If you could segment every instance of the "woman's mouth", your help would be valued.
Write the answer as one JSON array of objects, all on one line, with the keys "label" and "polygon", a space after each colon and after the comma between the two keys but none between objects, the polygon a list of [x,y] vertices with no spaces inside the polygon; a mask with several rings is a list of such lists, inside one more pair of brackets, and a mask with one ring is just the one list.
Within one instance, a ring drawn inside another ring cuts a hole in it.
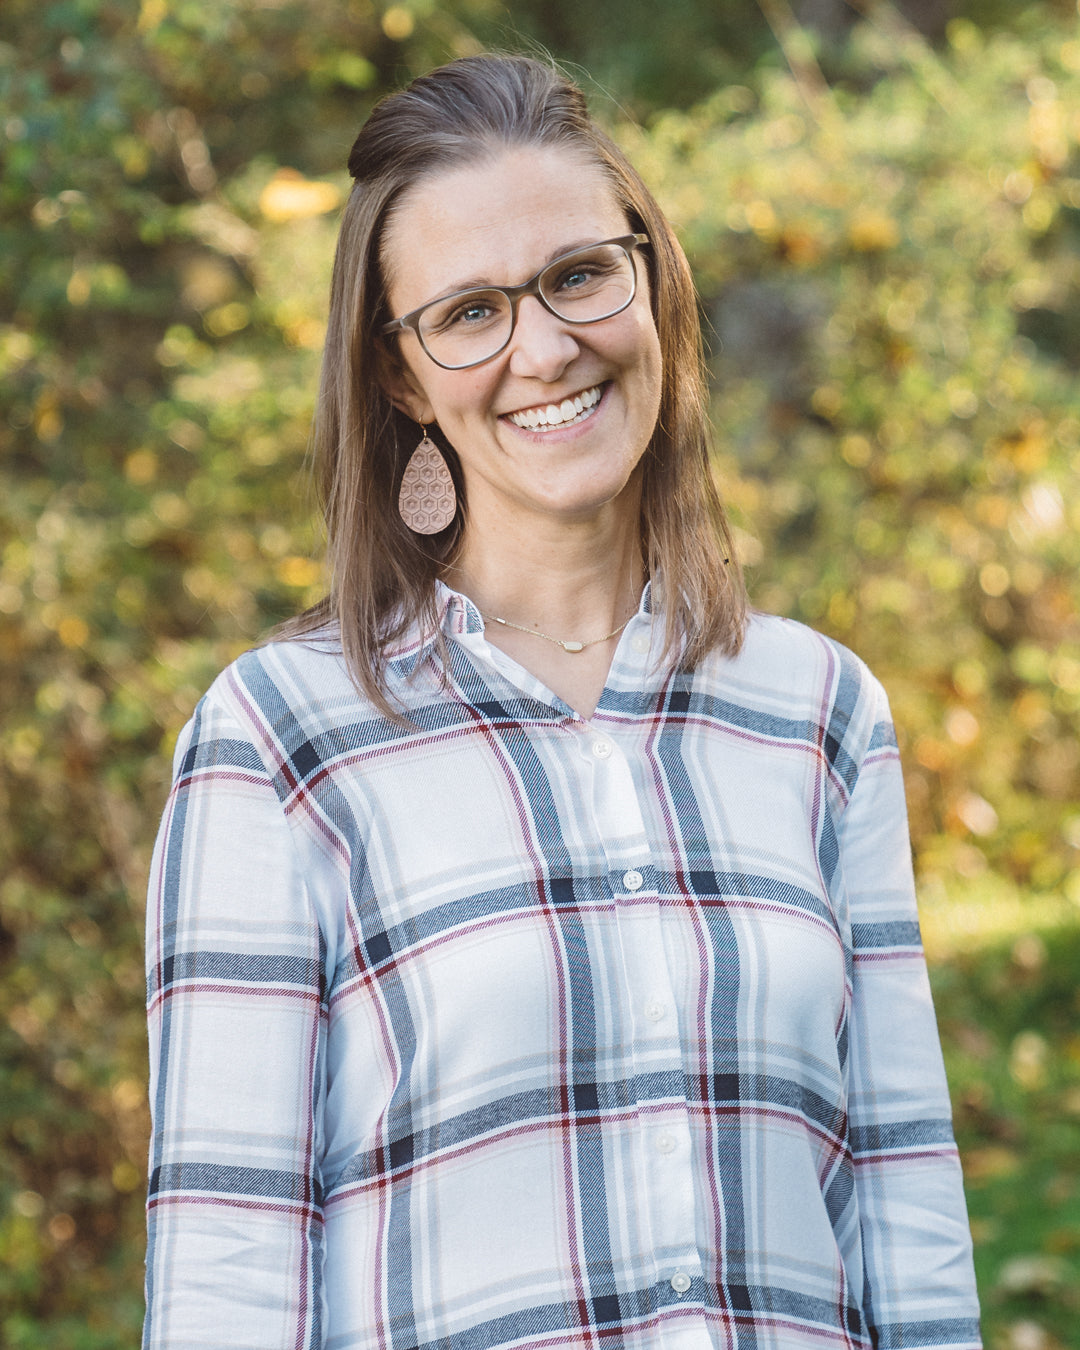
[{"label": "woman's mouth", "polygon": [[508,420],[520,428],[540,432],[569,427],[584,420],[591,415],[602,396],[602,386],[598,385],[583,391],[563,401],[521,410],[507,414]]}]

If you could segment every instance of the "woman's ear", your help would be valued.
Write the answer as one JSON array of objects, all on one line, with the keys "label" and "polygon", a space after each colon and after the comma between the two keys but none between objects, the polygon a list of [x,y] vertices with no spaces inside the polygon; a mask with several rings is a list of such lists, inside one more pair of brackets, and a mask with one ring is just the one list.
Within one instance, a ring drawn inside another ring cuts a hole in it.
[{"label": "woman's ear", "polygon": [[377,350],[376,365],[377,378],[382,391],[396,408],[417,423],[425,425],[434,421],[433,409],[411,370],[404,364],[396,354],[380,343]]}]

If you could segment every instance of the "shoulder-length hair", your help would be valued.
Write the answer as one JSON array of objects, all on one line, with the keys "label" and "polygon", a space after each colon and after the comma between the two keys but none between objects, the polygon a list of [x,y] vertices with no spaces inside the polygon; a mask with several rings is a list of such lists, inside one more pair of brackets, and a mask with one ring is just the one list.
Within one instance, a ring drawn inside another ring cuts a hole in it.
[{"label": "shoulder-length hair", "polygon": [[401,479],[418,437],[418,425],[393,406],[380,384],[380,367],[389,355],[380,329],[390,318],[380,251],[387,219],[401,196],[426,176],[488,158],[500,149],[527,146],[560,147],[591,158],[606,173],[632,231],[648,234],[650,245],[642,250],[663,360],[659,419],[643,458],[641,526],[643,552],[651,577],[662,576],[667,653],[692,668],[709,650],[738,651],[745,627],[746,598],[730,532],[709,464],[705,372],[696,294],[685,255],[652,195],[620,149],[590,118],[582,91],[549,64],[520,55],[483,55],[455,60],[380,101],[362,127],[347,161],[354,184],[344,211],[333,270],[329,319],[315,427],[316,476],[328,532],[329,595],[312,609],[283,625],[277,636],[295,639],[330,624],[338,628],[347,666],[360,691],[392,716],[386,685],[387,651],[417,624],[435,636],[445,668],[449,668],[445,640],[438,630],[435,581],[452,561],[462,537],[467,509],[460,465],[451,445],[434,433],[457,487],[459,507],[454,521],[438,535],[419,537],[404,524],[395,508]]}]

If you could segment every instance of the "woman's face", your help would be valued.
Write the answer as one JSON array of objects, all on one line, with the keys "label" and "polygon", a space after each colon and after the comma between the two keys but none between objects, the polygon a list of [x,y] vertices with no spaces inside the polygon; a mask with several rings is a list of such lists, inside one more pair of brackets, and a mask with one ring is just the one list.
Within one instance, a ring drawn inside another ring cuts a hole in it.
[{"label": "woman's face", "polygon": [[[568,323],[547,311],[535,297],[522,298],[510,344],[492,360],[465,370],[444,370],[427,356],[413,331],[392,338],[401,360],[388,363],[383,383],[392,400],[418,422],[437,423],[460,457],[469,504],[468,534],[537,524],[537,517],[586,522],[616,511],[636,523],[640,505],[638,465],[657,421],[661,388],[661,359],[644,262],[637,258],[638,292],[627,310],[587,326]],[[423,179],[403,197],[387,224],[382,253],[392,315],[403,315],[427,302],[466,288],[520,284],[564,252],[629,233],[631,228],[602,169],[573,152],[547,147],[521,147]],[[584,417],[539,427],[531,413],[583,395]]]}]

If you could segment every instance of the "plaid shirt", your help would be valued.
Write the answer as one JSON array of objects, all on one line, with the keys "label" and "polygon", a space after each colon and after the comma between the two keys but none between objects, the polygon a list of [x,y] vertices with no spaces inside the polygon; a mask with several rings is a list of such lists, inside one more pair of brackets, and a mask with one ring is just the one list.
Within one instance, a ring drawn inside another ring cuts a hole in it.
[{"label": "plaid shirt", "polygon": [[586,722],[485,640],[481,616],[466,598],[442,589],[442,619],[453,663],[444,683],[430,641],[407,642],[395,655],[391,682],[416,726],[402,728],[361,701],[330,641],[280,643],[247,654],[217,680],[181,737],[147,907],[153,1122],[145,1346],[313,1350],[565,1350],[569,1347],[773,1350],[979,1346],[977,1311],[960,1175],[916,918],[898,755],[881,686],[850,653],[795,623],[755,616],[739,658],[710,657],[692,674],[659,669],[649,594],[622,637],[597,712]]}]

